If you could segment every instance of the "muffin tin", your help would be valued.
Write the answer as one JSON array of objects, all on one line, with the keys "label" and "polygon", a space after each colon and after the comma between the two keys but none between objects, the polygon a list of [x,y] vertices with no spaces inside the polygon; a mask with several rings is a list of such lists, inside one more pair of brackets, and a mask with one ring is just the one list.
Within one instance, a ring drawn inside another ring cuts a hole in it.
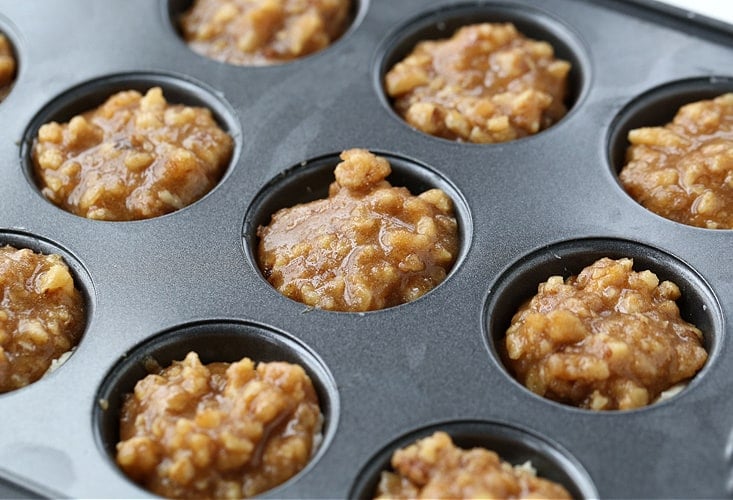
[{"label": "muffin tin", "polygon": [[[132,388],[151,355],[163,365],[195,347],[204,360],[283,359],[302,363],[315,382],[325,415],[324,442],[307,468],[264,498],[369,497],[393,449],[442,428],[460,444],[491,446],[514,463],[531,460],[541,475],[562,482],[575,497],[723,497],[733,495],[733,358],[730,341],[733,312],[732,231],[692,228],[652,215],[626,195],[616,180],[629,127],[669,121],[680,104],[732,90],[733,31],[723,23],[687,19],[682,11],[641,2],[560,0],[533,1],[356,0],[351,28],[330,48],[301,60],[273,67],[236,67],[212,61],[190,51],[177,34],[174,19],[189,2],[175,0],[108,2],[85,0],[19,2],[0,0],[0,28],[12,41],[20,65],[14,88],[0,106],[0,243],[62,253],[88,301],[88,324],[82,341],[67,362],[40,382],[0,396],[0,496],[150,497],[118,471],[113,459],[120,396]],[[647,268],[681,286],[681,315],[704,330],[709,361],[686,389],[672,399],[635,411],[592,413],[541,399],[519,385],[503,367],[496,348],[513,312],[550,274],[574,274],[600,256],[634,257],[637,269]],[[255,231],[276,209],[324,195],[339,151],[358,146],[386,155],[394,165],[393,183],[406,185],[414,192],[440,186],[455,199],[462,247],[455,267],[441,285],[413,303],[361,315],[313,310],[282,296],[267,283],[254,262]],[[208,105],[237,143],[232,161],[220,185],[197,203],[166,216],[138,222],[101,222],[80,218],[58,209],[39,195],[29,163],[30,142],[42,122],[64,119],[98,104],[113,91],[162,85],[168,101]],[[422,37],[445,37],[460,23],[512,20],[527,36],[548,40],[573,65],[568,116],[539,135],[508,143],[488,145],[454,143],[413,131],[391,110],[379,84],[386,69]]]}]

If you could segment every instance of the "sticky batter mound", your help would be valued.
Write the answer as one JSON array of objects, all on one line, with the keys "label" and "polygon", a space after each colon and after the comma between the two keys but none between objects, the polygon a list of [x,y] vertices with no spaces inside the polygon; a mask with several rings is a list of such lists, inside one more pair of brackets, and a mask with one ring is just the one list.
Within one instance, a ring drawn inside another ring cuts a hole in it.
[{"label": "sticky batter mound", "polygon": [[385,180],[392,170],[389,161],[364,150],[352,149],[341,153],[342,162],[335,169],[336,182],[331,184],[328,198],[280,210],[272,216],[271,224],[258,228],[259,243],[258,262],[263,273],[274,287],[286,296],[314,307],[340,311],[365,311],[386,308],[416,299],[444,280],[456,258],[459,242],[452,201],[441,189],[431,189],[415,197],[404,187],[393,187]]},{"label": "sticky batter mound", "polygon": [[320,442],[322,421],[317,395],[311,381],[301,366],[284,362],[255,363],[247,358],[231,364],[220,362],[203,365],[195,352],[190,352],[185,359],[139,381],[132,394],[126,396],[121,413],[120,440],[117,446],[117,463],[128,476],[153,493],[170,498],[210,499],[215,498],[249,498],[279,485],[300,471],[308,462]]},{"label": "sticky batter mound", "polygon": [[350,0],[196,0],[191,8],[181,17],[181,27],[185,40],[194,51],[213,59],[237,65],[265,65],[285,62],[305,56],[324,49],[341,36],[348,26],[351,4]]},{"label": "sticky batter mound", "polygon": [[688,225],[711,229],[733,229],[733,93],[728,93],[714,99],[695,102],[681,107],[672,122],[660,127],[648,127],[631,130],[627,138],[631,144],[626,155],[627,163],[620,172],[620,180],[627,192],[643,206],[663,217]]},{"label": "sticky batter mound", "polygon": [[621,410],[642,407],[655,401],[663,391],[694,376],[704,365],[708,356],[702,344],[703,334],[699,329],[683,320],[675,302],[681,295],[678,286],[669,281],[660,282],[656,275],[650,271],[634,272],[632,259],[624,258],[617,260],[603,258],[564,281],[561,276],[553,276],[539,286],[537,294],[514,315],[505,340],[508,362],[520,382],[537,394],[563,403],[594,410]]},{"label": "sticky batter mound", "polygon": [[6,36],[0,33],[0,102],[4,99],[10,91],[15,78],[16,70],[16,63],[11,46]]},{"label": "sticky batter mound", "polygon": [[528,39],[511,24],[482,23],[461,28],[449,39],[420,42],[404,60],[398,63],[386,74],[385,83],[386,92],[392,98],[395,110],[412,126],[428,134],[448,139],[478,143],[492,143],[505,142],[534,134],[554,124],[566,114],[567,77],[571,67],[570,63],[555,58],[553,47],[547,42]]},{"label": "sticky batter mound", "polygon": [[170,213],[195,202],[211,190],[221,178],[231,158],[233,147],[233,139],[217,125],[209,109],[168,104],[160,87],[153,87],[144,96],[136,91],[123,91],[113,95],[98,108],[73,117],[68,123],[49,122],[40,127],[32,152],[36,175],[44,194],[51,202],[72,213],[92,219],[118,221],[146,219]]},{"label": "sticky batter mound", "polygon": [[75,287],[72,275],[61,257],[55,254],[46,255],[36,253],[29,249],[17,249],[11,246],[2,246],[0,250],[0,330],[0,393],[19,389],[40,379],[56,360],[76,346],[82,335],[85,324],[85,306],[82,294]]},{"label": "sticky batter mound", "polygon": [[495,452],[481,448],[466,450],[456,447],[447,433],[438,432],[394,453],[391,462],[394,472],[383,472],[376,493],[378,499],[400,498],[421,499],[459,499],[466,498],[525,499],[570,499],[570,495],[564,487],[551,481],[537,477],[533,469],[526,465],[514,466],[502,460]]}]

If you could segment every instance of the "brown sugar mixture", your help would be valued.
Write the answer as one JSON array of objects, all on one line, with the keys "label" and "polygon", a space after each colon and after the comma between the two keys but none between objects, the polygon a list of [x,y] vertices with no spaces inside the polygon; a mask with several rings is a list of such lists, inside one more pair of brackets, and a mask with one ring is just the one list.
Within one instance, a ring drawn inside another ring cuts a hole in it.
[{"label": "brown sugar mixture", "polygon": [[415,197],[405,188],[392,187],[385,179],[392,170],[387,160],[364,150],[353,149],[341,153],[342,162],[335,169],[336,182],[331,184],[328,198],[280,210],[272,218],[270,225],[258,228],[260,240],[258,258],[259,266],[271,284],[287,297],[318,308],[342,311],[365,311],[386,308],[416,299],[443,281],[455,260],[458,249],[457,225],[450,198],[440,189],[431,189]]},{"label": "brown sugar mixture", "polygon": [[220,362],[202,365],[197,354],[191,351],[182,362],[177,362],[156,374],[149,375],[137,383],[133,393],[126,396],[121,413],[120,441],[117,445],[117,463],[129,477],[153,493],[170,498],[236,498],[251,497],[279,485],[303,469],[320,443],[322,418],[316,393],[311,381],[301,366],[284,362],[256,363],[247,358],[231,364]]},{"label": "brown sugar mixture", "polygon": [[13,82],[15,78],[16,70],[16,63],[11,46],[6,36],[0,33],[0,102],[4,99],[10,91]]},{"label": "brown sugar mixture", "polygon": [[36,174],[45,196],[53,203],[70,212],[87,218],[118,221],[147,219],[169,213],[195,202],[211,190],[221,178],[232,155],[233,141],[217,124],[208,108],[167,104],[160,87],[153,87],[144,96],[136,91],[124,91],[113,95],[97,109],[75,116],[67,123],[50,122],[40,127],[32,152]]},{"label": "brown sugar mixture", "polygon": [[495,452],[481,448],[466,450],[456,447],[446,432],[437,432],[432,435],[394,453],[390,462],[394,472],[383,472],[376,493],[376,498],[447,499],[477,498],[516,499],[570,499],[570,495],[564,487],[551,481],[537,477],[533,469],[527,465],[514,466],[502,460]]},{"label": "brown sugar mixture", "polygon": [[395,110],[412,126],[428,134],[448,139],[478,143],[495,143],[508,141],[534,134],[552,125],[566,114],[567,77],[571,66],[567,61],[556,59],[550,43],[525,38],[511,23],[501,24],[484,23],[462,27],[450,39],[420,42],[404,60],[398,63],[386,74],[385,85],[387,94],[392,98]]},{"label": "brown sugar mixture", "polygon": [[81,292],[75,288],[73,279],[67,266],[59,255],[53,254],[48,255],[38,254],[29,249],[18,249],[5,245],[0,250],[0,393],[18,389],[38,380],[52,367],[53,362],[76,346],[82,335],[85,324],[85,304]]},{"label": "brown sugar mixture", "polygon": [[326,47],[341,36],[347,28],[351,4],[350,0],[196,0],[191,8],[181,18],[181,27],[184,38],[193,50],[212,59],[239,65],[264,65],[285,62],[314,53]]},{"label": "brown sugar mixture", "polygon": [[712,229],[733,229],[733,93],[728,93],[711,100],[698,101],[681,107],[672,122],[660,127],[647,127],[629,131],[628,139],[631,144],[626,155],[627,163],[620,172],[620,180],[627,192],[638,202],[648,209],[663,217],[688,225]]},{"label": "brown sugar mixture", "polygon": [[681,296],[678,286],[669,281],[660,282],[652,271],[632,271],[633,260],[626,258],[615,260],[603,258],[564,281],[561,276],[553,276],[539,286],[537,294],[514,315],[505,339],[508,363],[520,382],[539,395],[564,403],[594,410],[620,410],[640,407],[652,403],[664,391],[676,384],[689,379],[701,369],[708,356],[702,344],[703,335],[699,329],[681,319],[675,300]]}]

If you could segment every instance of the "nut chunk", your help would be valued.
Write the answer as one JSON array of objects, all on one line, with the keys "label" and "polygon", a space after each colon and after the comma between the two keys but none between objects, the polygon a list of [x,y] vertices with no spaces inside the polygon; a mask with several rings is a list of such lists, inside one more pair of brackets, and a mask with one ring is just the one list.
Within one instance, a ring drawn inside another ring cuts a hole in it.
[{"label": "nut chunk", "polygon": [[733,229],[733,92],[711,99],[691,103],[680,108],[672,122],[660,127],[648,127],[631,130],[628,136],[630,144],[626,156],[627,163],[621,171],[619,177],[626,191],[638,202],[646,208],[665,218],[688,225],[711,229]]},{"label": "nut chunk", "polygon": [[147,219],[171,212],[195,202],[211,190],[222,176],[232,154],[233,140],[217,124],[209,109],[167,104],[160,87],[153,87],[144,96],[136,91],[124,91],[113,95],[99,108],[74,117],[66,124],[51,122],[41,126],[31,154],[43,194],[53,203],[70,212],[87,218],[118,221]]},{"label": "nut chunk", "polygon": [[6,36],[0,33],[0,102],[6,97],[10,90],[16,74],[16,63],[11,46]]},{"label": "nut chunk", "polygon": [[383,472],[376,493],[376,499],[395,498],[457,499],[464,498],[561,499],[570,499],[570,495],[564,487],[551,481],[537,477],[533,469],[527,465],[514,466],[501,460],[495,452],[481,448],[466,450],[456,447],[446,432],[437,432],[432,435],[394,453],[391,462],[394,472]]},{"label": "nut chunk", "polygon": [[633,260],[627,258],[616,260],[603,258],[563,282],[562,276],[553,276],[539,286],[537,294],[516,313],[506,334],[505,343],[508,363],[521,383],[535,393],[560,402],[595,410],[612,410],[637,408],[654,402],[664,391],[696,374],[706,362],[707,354],[702,345],[703,336],[700,330],[682,319],[675,301],[681,295],[678,286],[669,281],[660,282],[652,271],[632,271]]},{"label": "nut chunk", "polygon": [[73,348],[81,338],[85,324],[85,305],[81,292],[75,288],[73,278],[67,266],[59,255],[53,254],[48,255],[38,254],[29,249],[16,249],[10,246],[0,247],[0,295],[3,299],[0,303],[0,393],[18,389],[38,380],[52,367],[52,363]]},{"label": "nut chunk", "polygon": [[565,100],[567,89],[567,77],[571,67],[569,62],[554,58],[554,50],[549,43],[526,38],[511,23],[501,24],[484,23],[462,27],[449,39],[424,41],[417,44],[413,52],[391,69],[385,76],[386,93],[392,98],[395,109],[409,124],[428,134],[454,140],[478,143],[495,143],[508,141],[534,134],[554,124],[566,114]]},{"label": "nut chunk", "polygon": [[213,59],[237,65],[264,65],[284,62],[308,55],[323,49],[341,36],[347,27],[351,5],[350,0],[196,0],[191,7],[181,18],[181,32],[192,50]]},{"label": "nut chunk", "polygon": [[406,188],[392,187],[385,179],[392,170],[387,160],[364,150],[352,149],[341,153],[342,162],[335,169],[336,182],[331,184],[328,198],[280,210],[272,216],[271,225],[258,227],[259,244],[258,261],[261,269],[271,284],[287,297],[318,308],[342,311],[363,311],[381,309],[416,299],[443,281],[455,260],[458,248],[457,225],[450,198],[440,189],[432,189],[414,197]]},{"label": "nut chunk", "polygon": [[171,498],[240,498],[253,496],[279,485],[300,471],[309,461],[321,438],[322,417],[314,387],[302,367],[284,362],[256,363],[247,358],[231,364],[220,362],[202,365],[196,352],[190,352],[182,362],[176,362],[159,373],[149,375],[137,383],[133,393],[126,396],[121,413],[120,440],[117,446],[117,463],[129,477],[154,493]]}]

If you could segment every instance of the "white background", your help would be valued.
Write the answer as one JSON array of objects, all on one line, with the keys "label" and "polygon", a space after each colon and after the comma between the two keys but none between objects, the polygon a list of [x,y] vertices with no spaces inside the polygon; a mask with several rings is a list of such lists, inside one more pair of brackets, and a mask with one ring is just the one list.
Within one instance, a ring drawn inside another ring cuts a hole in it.
[{"label": "white background", "polygon": [[733,0],[663,0],[663,2],[669,4],[677,6],[693,12],[699,13],[709,17],[715,18],[733,24]]}]

